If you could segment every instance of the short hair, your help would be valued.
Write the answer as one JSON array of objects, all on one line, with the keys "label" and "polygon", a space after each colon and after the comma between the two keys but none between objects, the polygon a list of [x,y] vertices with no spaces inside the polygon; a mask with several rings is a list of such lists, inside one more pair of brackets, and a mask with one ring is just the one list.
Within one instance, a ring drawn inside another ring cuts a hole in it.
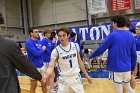
[{"label": "short hair", "polygon": [[0,14],[0,24],[4,24],[4,20],[1,12]]},{"label": "short hair", "polygon": [[128,27],[129,29],[131,22],[127,17],[126,20],[126,27]]},{"label": "short hair", "polygon": [[54,40],[52,39],[55,38],[56,32],[51,32],[50,40]]},{"label": "short hair", "polygon": [[136,30],[134,29],[129,30],[134,34],[136,34]]},{"label": "short hair", "polygon": [[62,27],[60,28],[56,30],[56,32],[57,36],[59,32],[62,31],[66,33],[68,36],[70,33],[68,29],[69,28],[64,27]]},{"label": "short hair", "polygon": [[46,28],[43,33],[44,37],[46,35],[44,34],[50,33],[51,35],[51,30],[47,28]]},{"label": "short hair", "polygon": [[76,33],[72,32],[70,35],[72,38],[76,36]]},{"label": "short hair", "polygon": [[29,30],[29,35],[32,31],[33,33],[33,30],[38,29],[37,27],[31,27]]},{"label": "short hair", "polygon": [[118,15],[111,18],[111,20],[112,22],[117,23],[117,27],[125,27],[126,25],[126,18],[122,15]]},{"label": "short hair", "polygon": [[84,53],[89,53],[89,50],[88,49],[84,49]]}]

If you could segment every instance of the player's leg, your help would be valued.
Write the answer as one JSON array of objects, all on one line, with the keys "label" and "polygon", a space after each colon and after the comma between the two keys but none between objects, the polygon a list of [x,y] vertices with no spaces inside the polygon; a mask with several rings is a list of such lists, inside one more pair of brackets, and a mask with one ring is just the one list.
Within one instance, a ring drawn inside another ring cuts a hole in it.
[{"label": "player's leg", "polygon": [[31,85],[30,88],[30,93],[35,93],[37,85],[37,80],[30,80]]},{"label": "player's leg", "polygon": [[131,88],[130,83],[130,82],[126,83],[123,83],[124,89],[129,93],[135,93],[135,91]]},{"label": "player's leg", "polygon": [[53,72],[49,78],[50,91],[52,92],[54,88],[54,83],[55,73]]},{"label": "player's leg", "polygon": [[[41,88],[43,93],[47,93],[47,84],[45,84],[41,83]],[[46,69],[46,65],[45,62],[42,68],[38,68],[38,69],[41,74],[45,74],[44,73]]]},{"label": "player's leg", "polygon": [[71,85],[71,89],[75,92],[73,93],[85,93],[84,90],[82,83],[81,84],[79,83],[80,84],[76,84],[72,86]]},{"label": "player's leg", "polygon": [[42,84],[41,82],[41,88],[43,93],[47,93],[47,88],[46,84]]},{"label": "player's leg", "polygon": [[107,59],[108,58],[104,58],[102,59],[103,61],[103,69],[106,69],[106,65],[105,67]]},{"label": "player's leg", "polygon": [[113,83],[115,84],[115,87],[116,93],[123,93],[123,89],[122,84],[117,83]]},{"label": "player's leg", "polygon": [[76,77],[71,78],[72,80],[71,84],[72,83],[70,86],[74,93],[85,93],[84,90],[81,77],[79,73]]},{"label": "player's leg", "polygon": [[97,62],[98,68],[101,68],[101,58],[99,57],[97,57]]},{"label": "player's leg", "polygon": [[69,93],[69,86],[65,84],[63,80],[58,80],[58,89],[56,93]]},{"label": "player's leg", "polygon": [[135,93],[135,92],[130,85],[131,73],[131,71],[127,71],[129,72],[125,72],[121,75],[123,75],[123,85],[125,89],[128,93]]},{"label": "player's leg", "polygon": [[116,93],[123,93],[123,86],[122,85],[123,79],[122,74],[124,73],[118,72],[112,72],[112,76],[113,74],[112,79],[114,83],[115,87],[115,89]]}]

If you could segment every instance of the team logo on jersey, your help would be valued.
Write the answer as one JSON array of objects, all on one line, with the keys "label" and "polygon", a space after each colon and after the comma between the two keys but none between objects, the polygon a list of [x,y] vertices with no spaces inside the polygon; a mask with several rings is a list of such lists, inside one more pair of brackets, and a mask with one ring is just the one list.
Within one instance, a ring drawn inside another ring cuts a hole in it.
[{"label": "team logo on jersey", "polygon": [[63,59],[67,59],[71,58],[76,57],[76,53],[68,55],[62,57]]}]

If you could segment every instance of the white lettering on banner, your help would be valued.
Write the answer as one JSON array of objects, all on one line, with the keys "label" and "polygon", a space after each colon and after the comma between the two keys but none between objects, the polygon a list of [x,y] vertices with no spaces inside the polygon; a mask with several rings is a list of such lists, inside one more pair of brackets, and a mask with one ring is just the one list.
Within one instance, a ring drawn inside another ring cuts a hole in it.
[{"label": "white lettering on banner", "polygon": [[[112,25],[108,25],[106,26],[99,26],[101,27],[101,31],[102,39],[104,39],[104,37],[103,33],[105,33],[106,37],[110,32],[110,26]],[[96,38],[96,40],[97,40],[97,39]]]},{"label": "white lettering on banner", "polygon": [[90,30],[90,36],[91,40],[95,40],[94,33],[95,35],[94,30],[96,33],[96,39],[97,41],[100,37],[100,32],[98,28],[99,27],[92,27]]},{"label": "white lettering on banner", "polygon": [[79,32],[81,35],[84,41],[85,39],[86,41],[86,33],[88,33],[88,27],[84,28],[79,28]]},{"label": "white lettering on banner", "polygon": [[72,32],[76,33],[76,29],[74,28],[72,28]]}]

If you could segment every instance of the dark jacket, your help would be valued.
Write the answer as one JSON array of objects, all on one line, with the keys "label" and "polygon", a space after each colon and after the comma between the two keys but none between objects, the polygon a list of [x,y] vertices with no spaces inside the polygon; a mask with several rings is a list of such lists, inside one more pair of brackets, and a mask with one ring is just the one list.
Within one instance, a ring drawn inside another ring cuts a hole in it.
[{"label": "dark jacket", "polygon": [[20,90],[18,78],[16,73],[16,69],[25,74],[37,80],[41,80],[42,78],[41,74],[39,73],[35,67],[31,64],[26,57],[26,56],[23,55],[20,49],[16,43],[16,42],[0,37],[0,93],[20,93]]}]

